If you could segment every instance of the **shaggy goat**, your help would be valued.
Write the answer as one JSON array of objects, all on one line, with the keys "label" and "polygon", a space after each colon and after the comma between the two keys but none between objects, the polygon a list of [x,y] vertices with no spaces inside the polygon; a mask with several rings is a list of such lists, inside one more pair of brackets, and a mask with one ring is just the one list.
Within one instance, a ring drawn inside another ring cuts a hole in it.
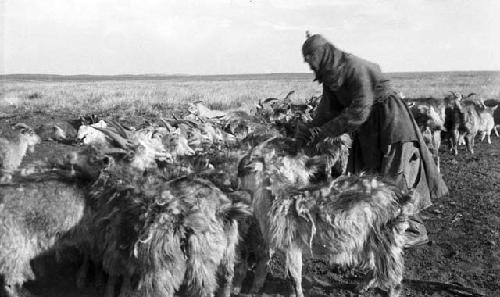
[{"label": "shaggy goat", "polygon": [[[266,240],[270,224],[267,212],[272,206],[271,194],[268,189],[270,185],[268,172],[272,170],[278,172],[291,184],[301,187],[324,181],[340,174],[344,174],[347,164],[349,142],[344,136],[343,139],[327,139],[314,149],[314,153],[322,154],[311,158],[302,151],[298,152],[293,139],[285,138],[271,138],[254,147],[240,162],[238,170],[239,182],[239,189],[249,191],[253,198],[252,205],[256,221],[259,223],[264,239],[263,243],[265,252],[257,260],[254,281],[250,292],[257,293],[265,282],[266,268],[271,256],[268,252],[270,247],[270,242]],[[245,244],[251,244],[259,241],[254,238]],[[235,292],[239,291],[238,283],[235,287]],[[237,277],[240,281],[242,276]]]},{"label": "shaggy goat", "polygon": [[16,140],[10,141],[4,138],[0,138],[0,184],[9,182],[11,180],[13,172],[19,167],[27,151],[34,152],[34,146],[40,143],[40,138],[29,126],[19,123],[12,126],[15,129],[19,131],[19,133]]},{"label": "shaggy goat", "polygon": [[[398,188],[375,177],[363,176],[340,177],[329,184],[308,189],[303,187],[308,186],[311,172],[291,159],[287,161],[285,156],[279,163],[273,156],[260,155],[260,157],[248,158],[241,165],[239,173],[241,186],[252,193],[254,214],[259,224],[264,243],[270,251],[281,250],[286,254],[286,269],[293,282],[296,296],[303,297],[301,280],[303,256],[321,255],[328,257],[328,262],[353,267],[359,267],[369,270],[367,277],[358,287],[361,291],[375,287],[388,291],[391,297],[400,296],[403,271],[403,257],[404,233],[408,226],[407,215],[400,201],[409,197],[401,194]],[[271,256],[269,253],[258,265],[255,273],[256,277],[251,292],[257,293],[265,281],[265,267]]]},{"label": "shaggy goat", "polygon": [[233,276],[235,247],[238,239],[238,219],[249,215],[247,207],[242,204],[233,204],[222,191],[207,180],[193,176],[187,176],[164,182],[160,177],[155,175],[143,178],[135,177],[131,180],[120,176],[120,180],[102,173],[92,194],[95,208],[91,233],[94,237],[92,249],[95,261],[100,261],[109,277],[105,296],[114,296],[115,283],[119,277],[123,278],[120,296],[173,296],[183,285],[189,296],[213,296],[217,291],[219,296],[229,296]]},{"label": "shaggy goat", "polygon": [[34,275],[30,267],[30,260],[54,247],[57,241],[60,245],[64,238],[75,242],[81,232],[79,223],[84,215],[85,197],[81,186],[58,179],[45,179],[40,181],[34,181],[18,184],[0,185],[0,274],[4,279],[7,296],[19,296],[22,283],[29,279],[33,279]]},{"label": "shaggy goat", "polygon": [[89,241],[86,245],[90,249],[84,252],[96,263],[101,264],[109,276],[105,295],[110,297],[115,295],[114,289],[117,281],[123,279],[119,296],[171,296],[183,286],[187,291],[189,296],[213,296],[218,288],[218,296],[229,296],[233,273],[235,246],[238,239],[238,219],[249,215],[248,207],[240,203],[234,203],[216,186],[206,179],[197,175],[190,175],[176,178],[166,177],[158,170],[150,168],[141,174],[129,165],[130,160],[111,162],[103,169],[102,165],[94,165],[95,161],[100,159],[99,153],[94,153],[89,149],[73,156],[73,164],[82,176],[98,176],[96,182],[92,185],[89,203]]}]

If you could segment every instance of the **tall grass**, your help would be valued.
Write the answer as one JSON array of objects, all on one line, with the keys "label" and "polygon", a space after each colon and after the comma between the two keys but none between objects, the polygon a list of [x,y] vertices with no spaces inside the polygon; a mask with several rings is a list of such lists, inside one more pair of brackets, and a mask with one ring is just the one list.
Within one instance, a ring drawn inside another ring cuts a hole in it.
[{"label": "tall grass", "polygon": [[[85,114],[89,113],[134,116],[138,115],[151,116],[163,115],[184,109],[186,104],[191,102],[202,101],[211,108],[223,110],[230,109],[251,109],[258,100],[270,97],[282,98],[291,90],[295,90],[292,100],[300,103],[311,96],[321,94],[322,90],[321,86],[312,81],[312,75],[294,76],[279,75],[275,77],[263,79],[252,79],[235,76],[230,79],[199,79],[182,78],[159,80],[102,80],[98,81],[84,80],[71,81],[65,80],[55,81],[2,79],[0,86],[0,114],[38,113],[49,114]],[[394,87],[409,97],[443,97],[451,90],[468,94],[474,92],[485,98],[500,98],[500,72],[450,72],[446,73],[408,73],[390,74]]]}]

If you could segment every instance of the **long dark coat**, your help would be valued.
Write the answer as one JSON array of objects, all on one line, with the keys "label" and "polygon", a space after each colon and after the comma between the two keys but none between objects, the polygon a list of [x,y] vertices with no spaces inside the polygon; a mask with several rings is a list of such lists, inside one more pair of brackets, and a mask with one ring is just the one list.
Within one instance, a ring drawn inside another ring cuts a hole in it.
[{"label": "long dark coat", "polygon": [[342,51],[336,48],[319,35],[312,35],[303,46],[303,56],[309,55],[310,64],[316,75],[316,80],[323,84],[323,96],[317,108],[316,114],[311,124],[315,127],[320,127],[320,135],[324,137],[336,137],[344,133],[350,133],[353,137],[353,144],[349,162],[349,171],[355,173],[364,172],[387,173],[387,168],[382,168],[383,158],[391,145],[409,142],[414,142],[419,149],[422,161],[423,174],[420,174],[421,184],[426,186],[416,187],[420,193],[420,210],[432,204],[430,198],[438,198],[446,194],[448,190],[439,172],[416,124],[407,106],[392,88],[388,80],[382,73],[378,65]]}]

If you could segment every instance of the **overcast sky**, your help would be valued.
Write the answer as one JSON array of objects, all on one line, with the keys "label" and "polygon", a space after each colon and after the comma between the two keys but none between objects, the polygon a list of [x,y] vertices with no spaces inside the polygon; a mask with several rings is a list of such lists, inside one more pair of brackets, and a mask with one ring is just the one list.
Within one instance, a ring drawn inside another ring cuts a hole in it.
[{"label": "overcast sky", "polygon": [[107,74],[181,73],[190,74],[220,74],[286,72],[310,72],[301,55],[301,46],[305,38],[305,30],[322,34],[340,48],[377,63],[387,72],[406,71],[491,70],[500,70],[500,1],[492,0],[245,0],[0,0],[0,73]]}]

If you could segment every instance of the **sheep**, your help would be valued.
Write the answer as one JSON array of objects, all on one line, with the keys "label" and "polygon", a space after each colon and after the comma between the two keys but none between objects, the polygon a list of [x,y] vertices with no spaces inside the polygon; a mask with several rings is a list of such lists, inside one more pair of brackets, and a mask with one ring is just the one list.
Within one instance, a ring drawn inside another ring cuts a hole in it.
[{"label": "sheep", "polygon": [[80,228],[80,223],[83,217],[85,209],[85,195],[82,186],[75,183],[57,178],[45,178],[38,181],[23,181],[18,184],[12,184],[0,185],[0,274],[4,279],[4,289],[8,296],[21,296],[22,292],[21,285],[27,280],[35,278],[30,266],[30,261],[39,255],[52,249],[58,245],[64,245],[64,242],[75,244],[79,241],[79,237],[84,233],[84,229]]},{"label": "sheep", "polygon": [[19,123],[12,126],[12,128],[19,131],[19,133],[16,140],[12,141],[0,137],[0,184],[10,182],[13,173],[20,165],[27,151],[33,152],[35,146],[41,142],[40,138],[29,126]]},{"label": "sheep", "polygon": [[265,269],[273,250],[282,250],[286,256],[286,269],[291,277],[297,297],[303,297],[301,281],[302,257],[319,254],[326,255],[331,263],[349,266],[359,266],[371,270],[366,279],[358,288],[362,291],[375,287],[388,291],[391,297],[399,297],[404,263],[402,253],[405,240],[404,232],[408,227],[407,217],[410,213],[411,194],[403,195],[397,187],[376,177],[364,176],[356,176],[340,177],[326,184],[311,185],[310,180],[315,170],[306,166],[295,157],[278,157],[261,144],[240,163],[239,174],[240,189],[251,191],[253,211],[259,225],[264,244],[270,252],[257,265],[254,282],[250,293],[258,293],[265,280]]}]

